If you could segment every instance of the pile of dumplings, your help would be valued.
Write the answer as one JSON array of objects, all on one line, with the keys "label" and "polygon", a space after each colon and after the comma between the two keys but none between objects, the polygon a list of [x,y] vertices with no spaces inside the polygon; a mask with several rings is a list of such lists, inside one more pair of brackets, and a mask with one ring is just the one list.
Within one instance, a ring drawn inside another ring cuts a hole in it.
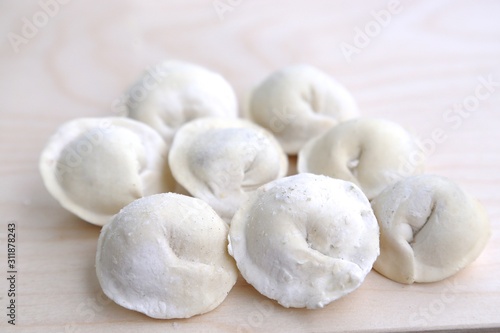
[{"label": "pile of dumplings", "polygon": [[484,248],[491,232],[487,215],[481,205],[453,182],[441,176],[425,174],[421,150],[417,140],[401,126],[388,120],[360,117],[356,102],[349,92],[332,77],[309,65],[293,65],[274,72],[251,91],[241,117],[236,96],[231,86],[221,75],[198,65],[169,59],[158,65],[164,75],[157,85],[147,85],[148,72],[129,89],[144,92],[140,99],[130,92],[126,116],[76,119],[62,125],[49,140],[40,157],[39,167],[46,189],[66,209],[88,222],[102,227],[97,246],[96,273],[104,293],[117,304],[155,318],[187,318],[213,310],[222,303],[236,282],[239,274],[259,292],[285,307],[319,309],[358,288],[372,268],[388,278],[401,283],[432,282],[448,278],[475,260]]}]

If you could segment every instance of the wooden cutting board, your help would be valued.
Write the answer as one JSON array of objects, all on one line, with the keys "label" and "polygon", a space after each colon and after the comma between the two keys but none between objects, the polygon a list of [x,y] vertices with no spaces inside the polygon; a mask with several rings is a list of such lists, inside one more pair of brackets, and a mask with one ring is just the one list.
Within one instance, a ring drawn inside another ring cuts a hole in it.
[{"label": "wooden cutting board", "polygon": [[[292,332],[406,332],[429,330],[500,331],[500,19],[500,3],[495,1],[290,1],[236,0],[147,2],[143,1],[92,1],[44,0],[0,3],[0,32],[0,268],[3,277],[0,281],[0,331],[5,332]],[[427,153],[427,171],[451,178],[483,203],[491,219],[493,235],[482,255],[471,265],[456,275],[440,283],[400,285],[372,271],[358,290],[320,310],[286,309],[260,295],[241,278],[222,305],[211,313],[184,320],[155,320],[117,306],[102,294],[95,275],[94,259],[99,229],[66,212],[45,190],[37,169],[38,156],[49,136],[64,122],[79,117],[117,115],[124,97],[123,92],[142,72],[165,58],[178,58],[201,64],[222,74],[233,84],[242,105],[251,88],[275,69],[294,63],[310,63],[331,74],[353,93],[364,116],[384,118],[398,122],[423,140]],[[8,266],[9,227],[15,226],[15,263],[12,270]],[[15,301],[15,327],[8,323],[11,300]],[[13,286],[16,297],[8,295]]]}]

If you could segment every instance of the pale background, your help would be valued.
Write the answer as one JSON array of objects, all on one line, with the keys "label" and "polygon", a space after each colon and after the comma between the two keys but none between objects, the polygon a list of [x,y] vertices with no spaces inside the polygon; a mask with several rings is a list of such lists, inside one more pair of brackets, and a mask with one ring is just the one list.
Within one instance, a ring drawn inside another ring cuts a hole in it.
[{"label": "pale background", "polygon": [[[1,1],[0,10],[0,272],[6,272],[6,223],[17,223],[17,332],[84,332],[88,331],[131,332],[146,330],[150,332],[182,331],[197,332],[254,332],[413,331],[435,329],[500,329],[500,133],[500,1],[402,1],[391,14],[391,1],[229,1],[64,1],[48,16],[37,1]],[[231,82],[242,103],[250,88],[275,69],[294,63],[310,63],[331,74],[351,91],[365,116],[380,117],[398,122],[429,143],[427,171],[452,178],[485,205],[493,226],[493,235],[483,254],[469,267],[450,279],[440,283],[407,286],[394,283],[373,272],[356,292],[322,309],[312,311],[283,308],[267,300],[241,279],[221,306],[212,312],[186,320],[160,321],[119,307],[102,295],[94,271],[94,257],[99,228],[84,222],[62,209],[44,188],[37,170],[38,156],[50,134],[65,121],[79,117],[114,115],[116,101],[143,70],[166,58],[178,58],[198,63],[221,73]],[[0,278],[0,328],[1,332],[14,331],[12,326],[6,324],[7,280]],[[340,49],[348,44],[359,49],[347,58]],[[442,142],[431,141],[433,131],[439,131],[447,138]],[[11,41],[13,34],[28,37],[16,47]],[[230,12],[218,13],[213,4],[231,6]],[[29,31],[23,26],[34,20],[39,26],[38,31]],[[390,14],[382,17],[382,25],[374,18],[381,12]],[[367,30],[371,36],[360,38],[362,30]]]}]

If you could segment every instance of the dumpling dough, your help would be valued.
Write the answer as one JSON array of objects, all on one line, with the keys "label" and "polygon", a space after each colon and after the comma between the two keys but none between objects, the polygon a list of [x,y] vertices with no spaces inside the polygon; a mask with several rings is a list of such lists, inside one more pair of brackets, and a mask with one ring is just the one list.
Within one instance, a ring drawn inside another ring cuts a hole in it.
[{"label": "dumpling dough", "polygon": [[454,183],[445,178],[432,175],[420,175],[407,178],[386,189],[372,201],[372,206],[380,226],[381,253],[374,266],[378,272],[395,281],[408,284],[415,282],[432,282],[442,280],[453,275],[476,259],[484,248],[491,233],[490,225],[483,207]]},{"label": "dumpling dough", "polygon": [[109,118],[82,118],[71,121],[61,126],[49,140],[40,157],[39,168],[46,187],[53,197],[65,208],[88,222],[101,226],[107,223],[111,217],[127,204],[138,198],[148,195],[171,191],[176,185],[171,173],[167,162],[168,147],[159,135],[145,124],[126,118],[113,117]]},{"label": "dumpling dough", "polygon": [[237,269],[233,260],[227,253],[227,224],[205,203],[199,199],[172,193],[154,195],[136,200],[124,208],[116,215],[111,223],[103,227],[99,238],[96,259],[96,271],[99,282],[105,294],[118,304],[126,308],[140,312],[154,318],[168,319],[173,318],[186,318],[211,311],[222,303],[237,280]]},{"label": "dumpling dough", "polygon": [[255,88],[251,94],[247,115],[251,119],[258,124],[271,131],[276,137],[287,154],[295,155],[309,139],[326,131],[333,126],[342,121],[356,117],[358,113],[358,107],[353,97],[343,86],[331,77],[312,66],[303,64],[286,67],[273,73]]},{"label": "dumpling dough", "polygon": [[359,118],[339,124],[325,133],[309,141],[298,154],[298,171],[324,175],[349,181],[354,183],[360,187],[370,200],[388,186],[408,176],[419,173],[423,170],[423,162],[422,153],[419,149],[416,140],[403,128],[397,124],[386,120],[366,118]]},{"label": "dumpling dough", "polygon": [[264,129],[250,122],[238,119],[201,118],[184,125],[178,132],[174,139],[169,155],[169,162],[175,179],[192,195],[209,203],[219,215],[229,222],[237,209],[247,199],[249,194],[265,183],[285,176],[288,165],[287,157],[274,137]]},{"label": "dumpling dough", "polygon": [[231,86],[222,76],[201,66],[182,61],[170,60],[159,64],[153,69],[147,72],[143,76],[135,85],[130,88],[127,104],[128,108],[128,117],[144,122],[159,132],[167,143],[171,142],[177,129],[189,121],[201,117],[209,116],[229,118],[237,118],[238,112],[237,99]]},{"label": "dumpling dough", "polygon": [[367,198],[353,183],[318,175],[306,174],[299,174],[274,181],[259,188],[237,212],[231,222],[229,234],[229,252],[235,259],[242,276],[262,294],[277,301],[285,307],[294,307],[319,308],[351,292],[359,287],[370,270],[379,252],[379,234],[377,222]]}]

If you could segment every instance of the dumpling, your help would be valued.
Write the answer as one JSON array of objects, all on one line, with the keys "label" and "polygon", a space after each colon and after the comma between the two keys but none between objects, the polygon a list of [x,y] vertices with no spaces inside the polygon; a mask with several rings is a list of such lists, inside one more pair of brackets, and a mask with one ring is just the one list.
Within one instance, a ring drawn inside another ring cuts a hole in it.
[{"label": "dumpling", "polygon": [[144,122],[156,130],[164,139],[167,143],[171,143],[174,135],[178,128],[191,120],[201,117],[210,116],[228,118],[236,118],[238,114],[238,108],[236,96],[230,84],[220,75],[201,66],[183,61],[169,60],[159,64],[151,70],[146,72],[136,84],[130,88],[128,95],[128,117]]},{"label": "dumpling", "polygon": [[325,175],[353,182],[360,187],[369,199],[373,198],[388,186],[408,176],[419,173],[423,170],[424,158],[416,140],[402,127],[396,123],[381,119],[359,118],[344,122],[334,127],[325,133],[312,139],[303,147],[298,156],[297,168],[299,172],[306,172]]},{"label": "dumpling", "polygon": [[368,200],[358,187],[349,182],[319,175],[307,174],[299,174],[276,180],[260,187],[243,205],[236,213],[231,222],[229,233],[229,252],[235,259],[242,276],[262,294],[277,301],[285,307],[310,308],[320,308],[358,288],[366,277],[379,253],[379,234],[378,225]]},{"label": "dumpling", "polygon": [[372,206],[380,227],[381,253],[373,267],[383,275],[397,282],[409,284],[416,282],[433,282],[442,280],[453,275],[476,259],[484,248],[491,234],[491,227],[484,208],[458,186],[447,178],[433,175],[420,175],[407,178],[389,187],[371,201]]},{"label": "dumpling", "polygon": [[147,125],[127,118],[113,117],[109,118],[80,118],[63,124],[49,140],[40,157],[39,168],[47,190],[65,208],[88,222],[101,226],[107,223],[110,218],[126,205],[136,199],[147,195],[171,191],[176,186],[168,165],[168,147],[159,135]]},{"label": "dumpling", "polygon": [[247,113],[247,117],[274,134],[287,154],[295,155],[309,139],[326,131],[341,122],[358,116],[358,108],[356,102],[349,92],[339,83],[331,77],[311,65],[293,65],[274,72],[256,87],[251,94]]},{"label": "dumpling", "polygon": [[247,121],[239,119],[222,119],[209,117],[198,119],[188,123],[179,129],[174,139],[169,155],[169,162],[174,178],[192,195],[209,203],[219,215],[229,222],[234,213],[247,198],[249,194],[263,184],[286,175],[288,163],[287,156],[282,150],[279,144],[270,133],[258,126]]},{"label": "dumpling", "polygon": [[96,258],[96,271],[99,282],[105,294],[118,304],[126,308],[140,312],[154,318],[166,319],[175,318],[186,318],[211,311],[222,303],[236,282],[238,274],[234,261],[227,253],[227,224],[205,203],[198,199],[174,193],[166,193],[145,197],[134,201],[121,210],[110,223],[104,226],[99,237]]}]

